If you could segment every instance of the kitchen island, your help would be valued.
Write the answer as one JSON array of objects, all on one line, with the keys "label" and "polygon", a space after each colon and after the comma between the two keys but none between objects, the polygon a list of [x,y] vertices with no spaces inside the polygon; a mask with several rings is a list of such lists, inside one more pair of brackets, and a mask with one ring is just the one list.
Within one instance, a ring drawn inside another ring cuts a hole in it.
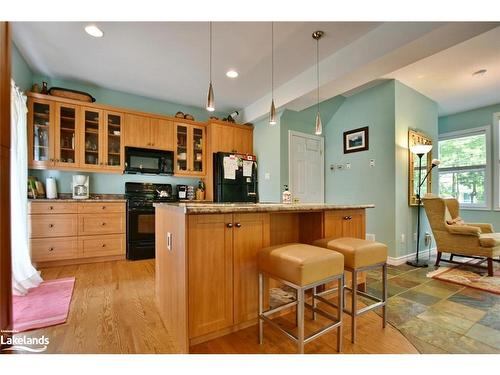
[{"label": "kitchen island", "polygon": [[155,231],[156,235],[155,288],[156,299],[161,318],[181,353],[188,353],[190,346],[245,328],[257,323],[257,270],[256,255],[260,248],[292,242],[310,243],[322,237],[365,237],[365,209],[375,207],[369,204],[362,205],[245,203],[240,204],[218,203],[156,203]]}]

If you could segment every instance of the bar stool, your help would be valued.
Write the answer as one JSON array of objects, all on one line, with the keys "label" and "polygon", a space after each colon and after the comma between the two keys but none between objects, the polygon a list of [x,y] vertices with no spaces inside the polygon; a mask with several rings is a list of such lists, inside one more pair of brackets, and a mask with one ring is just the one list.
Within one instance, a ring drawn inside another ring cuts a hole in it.
[{"label": "bar stool", "polygon": [[[352,273],[352,280],[350,288],[346,286],[345,289],[351,291],[352,298],[351,305],[351,311],[344,308],[344,312],[351,316],[351,341],[355,344],[356,336],[356,318],[361,315],[376,308],[382,308],[383,329],[386,327],[387,313],[386,315],[387,292],[387,245],[380,243],[356,238],[344,237],[342,238],[325,238],[315,241],[313,245],[336,251],[344,255],[344,269]],[[372,270],[370,269],[382,268],[382,299],[379,298],[363,291],[359,291],[357,287],[357,278],[358,272]],[[375,302],[359,310],[357,308],[357,295],[363,296]],[[323,291],[320,295],[325,295]]]},{"label": "bar stool", "polygon": [[[258,259],[259,275],[258,279],[259,301],[259,344],[263,343],[263,323],[266,321],[284,333],[298,345],[298,352],[303,353],[305,344],[337,327],[337,345],[339,353],[342,348],[342,316],[344,277],[343,273],[344,267],[343,255],[329,250],[314,246],[296,243],[280,245],[264,248],[258,252]],[[297,300],[263,312],[264,283],[264,276],[277,280],[296,290],[297,294]],[[305,291],[338,279],[338,294],[337,305],[319,296],[315,298],[337,309],[336,317],[325,311],[317,308],[314,296],[312,305],[305,302]],[[297,310],[297,336],[284,329],[271,319],[272,314],[294,306]],[[304,337],[304,311],[306,307],[332,321],[331,323],[308,336]]]}]

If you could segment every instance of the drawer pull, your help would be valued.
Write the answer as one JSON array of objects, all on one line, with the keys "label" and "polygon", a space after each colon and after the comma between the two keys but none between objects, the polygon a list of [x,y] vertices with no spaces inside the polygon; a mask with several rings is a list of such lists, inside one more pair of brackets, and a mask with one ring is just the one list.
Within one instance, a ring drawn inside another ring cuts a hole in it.
[{"label": "drawer pull", "polygon": [[235,225],[238,229],[239,228],[242,226],[240,223],[236,223]]},{"label": "drawer pull", "polygon": [[52,228],[54,227],[54,224],[49,224],[49,227]]},{"label": "drawer pull", "polygon": [[101,225],[104,226],[107,224],[104,222],[102,222]]},{"label": "drawer pull", "polygon": [[102,206],[103,211],[105,208],[106,210],[106,206]]},{"label": "drawer pull", "polygon": [[351,220],[352,218],[352,216],[344,216],[343,219],[346,220]]},{"label": "drawer pull", "polygon": [[228,223],[226,226],[228,227],[226,228],[232,228],[233,226],[233,224],[232,223]]},{"label": "drawer pull", "polygon": [[50,206],[49,209],[52,210],[55,208],[52,206]]},{"label": "drawer pull", "polygon": [[104,244],[103,242],[102,247],[105,248],[106,246],[105,242]]},{"label": "drawer pull", "polygon": [[50,247],[49,250],[51,252],[55,249],[52,247]]}]

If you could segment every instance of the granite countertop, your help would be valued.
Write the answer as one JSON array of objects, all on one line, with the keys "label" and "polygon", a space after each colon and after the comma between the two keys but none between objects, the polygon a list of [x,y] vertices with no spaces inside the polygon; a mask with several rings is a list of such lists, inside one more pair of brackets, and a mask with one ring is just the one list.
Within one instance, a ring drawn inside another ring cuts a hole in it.
[{"label": "granite countertop", "polygon": [[222,213],[247,212],[269,212],[292,211],[310,211],[333,210],[362,209],[371,208],[376,207],[372,204],[360,204],[352,205],[330,204],[323,204],[295,203],[291,204],[271,203],[156,203],[153,205],[157,208],[162,208],[162,207],[182,210],[186,214],[199,214]]},{"label": "granite countertop", "polygon": [[61,193],[56,199],[38,198],[34,199],[30,198],[29,201],[32,202],[126,202],[127,200],[124,195],[120,194],[90,194],[89,199],[73,199],[71,194]]}]

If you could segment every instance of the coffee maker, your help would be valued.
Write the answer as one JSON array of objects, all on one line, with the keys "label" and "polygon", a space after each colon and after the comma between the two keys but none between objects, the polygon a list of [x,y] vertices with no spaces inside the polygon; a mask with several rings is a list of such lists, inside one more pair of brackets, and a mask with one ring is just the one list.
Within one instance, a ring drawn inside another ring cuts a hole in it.
[{"label": "coffee maker", "polygon": [[74,175],[72,181],[72,198],[75,199],[88,199],[89,197],[89,177],[85,175]]}]

